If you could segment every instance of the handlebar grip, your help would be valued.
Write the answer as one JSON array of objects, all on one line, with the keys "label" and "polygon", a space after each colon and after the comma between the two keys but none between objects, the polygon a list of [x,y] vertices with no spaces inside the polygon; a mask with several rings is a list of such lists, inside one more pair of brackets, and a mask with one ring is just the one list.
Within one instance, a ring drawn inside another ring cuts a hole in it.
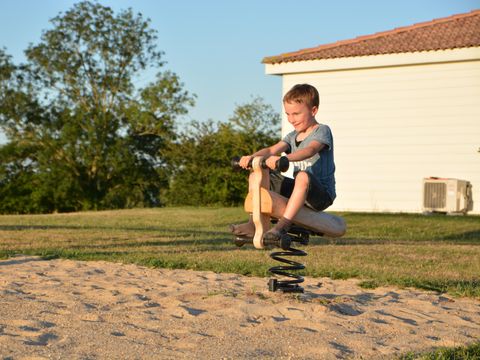
[{"label": "handlebar grip", "polygon": [[233,159],[232,157],[231,164],[232,168],[236,170],[241,169],[240,164],[239,166],[240,157],[236,156]]},{"label": "handlebar grip", "polygon": [[[240,170],[244,169],[240,166],[240,157],[236,156],[237,157],[232,158],[231,163],[232,168],[235,170]],[[252,168],[252,166],[253,158],[249,161],[248,168]],[[264,165],[262,162],[262,167],[264,167]]]},{"label": "handlebar grip", "polygon": [[[289,167],[289,161],[287,157],[286,156],[282,156],[277,160],[275,169],[283,172],[287,171]],[[240,157],[236,157],[232,158],[231,163],[232,167],[236,170],[242,169],[240,166],[239,161],[240,163]],[[266,162],[265,158],[261,163],[262,168],[267,168]],[[250,167],[251,169],[252,165],[253,158],[252,158],[248,165],[249,169]]]},{"label": "handlebar grip", "polygon": [[276,170],[279,170],[280,172],[284,172],[288,170],[289,166],[289,161],[287,157],[286,156],[279,157],[281,158],[277,160],[276,165]]}]

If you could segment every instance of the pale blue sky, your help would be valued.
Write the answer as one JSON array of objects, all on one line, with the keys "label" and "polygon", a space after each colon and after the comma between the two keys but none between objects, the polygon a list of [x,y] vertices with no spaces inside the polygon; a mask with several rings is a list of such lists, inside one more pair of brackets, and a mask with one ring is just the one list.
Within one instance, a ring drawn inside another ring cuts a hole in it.
[{"label": "pale blue sky", "polygon": [[[100,3],[116,10],[130,8],[151,19],[151,27],[158,31],[158,48],[165,52],[166,68],[178,74],[188,90],[198,96],[196,105],[187,118],[203,121],[209,119],[222,121],[228,119],[236,105],[250,101],[253,96],[261,96],[277,110],[281,112],[281,81],[279,76],[265,75],[264,66],[261,62],[264,57],[370,34],[469,11],[480,8],[480,0],[400,0],[396,1],[374,0],[338,0],[334,1],[312,0],[293,1],[279,0],[177,0],[173,1],[157,0],[101,0]],[[24,61],[23,52],[30,43],[38,43],[43,30],[51,28],[49,20],[58,14],[71,8],[76,0],[0,0],[0,46],[13,56],[16,63]],[[148,81],[150,75],[146,74],[142,79]],[[5,140],[0,133],[0,142]]]}]

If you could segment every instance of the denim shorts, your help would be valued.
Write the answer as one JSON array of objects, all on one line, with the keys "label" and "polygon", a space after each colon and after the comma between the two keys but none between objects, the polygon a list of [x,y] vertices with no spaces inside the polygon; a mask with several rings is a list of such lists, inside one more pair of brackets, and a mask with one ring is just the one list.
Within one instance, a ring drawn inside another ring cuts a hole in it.
[{"label": "denim shorts", "polygon": [[[309,185],[305,205],[317,211],[321,211],[329,207],[333,202],[325,187],[316,180],[310,173],[306,172],[309,177]],[[295,179],[283,176],[280,172],[274,171],[270,171],[270,189],[275,192],[281,194],[289,199],[294,189]]]}]

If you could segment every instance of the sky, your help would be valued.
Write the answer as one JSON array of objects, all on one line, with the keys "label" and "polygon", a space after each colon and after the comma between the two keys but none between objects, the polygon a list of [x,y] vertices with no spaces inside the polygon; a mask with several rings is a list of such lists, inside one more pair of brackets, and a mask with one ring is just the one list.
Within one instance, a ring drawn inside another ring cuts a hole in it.
[{"label": "sky", "polygon": [[[158,49],[165,52],[164,59],[167,63],[163,69],[175,72],[184,84],[185,89],[197,96],[195,105],[183,121],[198,120],[226,121],[233,113],[236,106],[250,102],[255,97],[261,97],[277,111],[281,113],[281,76],[265,75],[264,57],[349,39],[470,11],[480,8],[480,0],[399,0],[395,1],[375,0],[302,0],[297,2],[284,0],[121,0],[98,0],[99,3],[116,11],[129,8],[151,20],[150,26],[158,32]],[[79,0],[0,0],[0,48],[4,48],[17,64],[25,62],[24,51],[30,44],[38,44],[43,31],[53,28],[49,20],[72,7]],[[140,77],[139,86],[153,78],[153,74],[146,73]],[[0,132],[0,143],[5,142],[5,138]]]}]

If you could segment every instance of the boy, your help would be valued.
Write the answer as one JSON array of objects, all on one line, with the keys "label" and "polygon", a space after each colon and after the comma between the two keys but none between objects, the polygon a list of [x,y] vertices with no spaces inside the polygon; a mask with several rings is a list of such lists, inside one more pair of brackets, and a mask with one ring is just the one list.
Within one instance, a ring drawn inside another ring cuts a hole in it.
[{"label": "boy", "polygon": [[[295,130],[286,135],[283,139],[274,145],[260,150],[251,155],[243,156],[240,160],[240,167],[247,168],[250,160],[256,156],[265,156],[267,166],[273,170],[281,152],[286,152],[287,157],[294,167],[294,179],[285,177],[275,170],[270,172],[270,186],[271,190],[289,198],[284,214],[274,226],[263,235],[266,240],[277,240],[286,235],[294,217],[304,204],[317,211],[322,211],[331,205],[336,196],[335,190],[333,138],[330,128],[326,125],[317,123],[315,116],[318,110],[319,102],[319,94],[315,87],[307,84],[298,84],[288,91],[283,98],[283,104],[289,123],[293,125]],[[251,216],[247,223],[229,226],[233,234],[240,236],[254,237],[255,227]],[[252,183],[252,174],[249,179],[249,188]]]}]

